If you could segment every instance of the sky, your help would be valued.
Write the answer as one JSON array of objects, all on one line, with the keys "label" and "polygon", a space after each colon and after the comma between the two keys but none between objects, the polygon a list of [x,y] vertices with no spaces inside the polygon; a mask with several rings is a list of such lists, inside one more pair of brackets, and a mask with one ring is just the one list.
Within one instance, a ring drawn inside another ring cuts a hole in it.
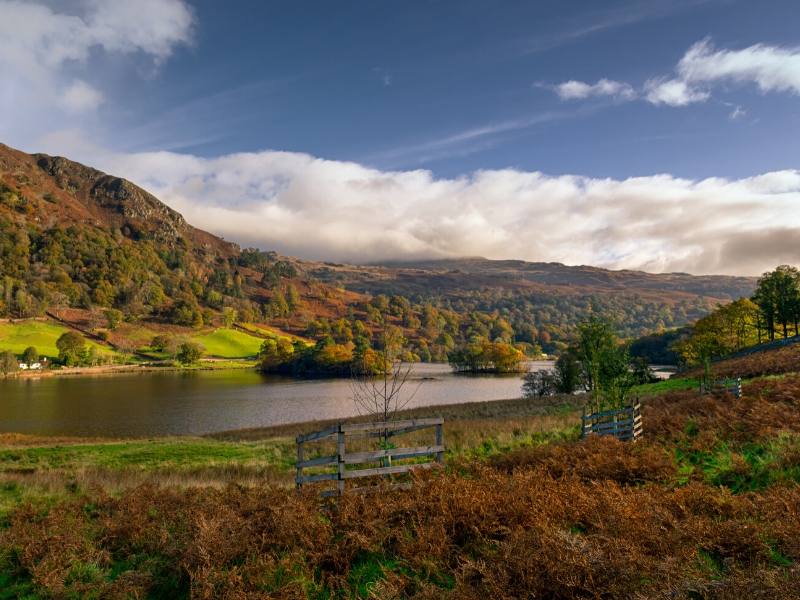
[{"label": "sky", "polygon": [[0,142],[28,151],[63,155],[136,182],[179,211],[193,224],[241,244],[313,259],[355,262],[439,257],[478,256],[650,270],[754,275],[783,263],[800,264],[800,7],[795,0],[656,0],[582,1],[374,0],[337,2],[213,0],[0,0]]}]

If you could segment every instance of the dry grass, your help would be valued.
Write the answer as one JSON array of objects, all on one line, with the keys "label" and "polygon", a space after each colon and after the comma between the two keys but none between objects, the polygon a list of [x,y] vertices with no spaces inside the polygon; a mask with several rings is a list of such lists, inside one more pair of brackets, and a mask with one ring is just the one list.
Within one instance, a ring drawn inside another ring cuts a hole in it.
[{"label": "dry grass", "polygon": [[100,492],[55,507],[45,514],[31,508],[18,511],[0,541],[13,549],[13,566],[39,588],[55,596],[137,597],[256,598],[294,598],[362,595],[359,590],[378,598],[402,597],[443,598],[743,597],[798,598],[800,547],[800,487],[779,487],[757,494],[735,496],[726,490],[698,484],[668,491],[658,485],[628,486],[602,479],[589,483],[567,474],[555,479],[545,468],[516,469],[513,477],[489,467],[477,467],[466,476],[420,478],[412,490],[387,496],[348,496],[333,509],[321,507],[317,498],[274,488],[203,488],[188,493],[146,485],[116,499]]},{"label": "dry grass", "polygon": [[[752,378],[771,375],[800,372],[800,344],[794,344],[789,346],[777,349],[754,353],[746,356],[719,361],[712,365],[712,372],[715,377],[733,377]],[[695,369],[687,373],[688,376],[698,377],[702,374],[700,369]]]}]

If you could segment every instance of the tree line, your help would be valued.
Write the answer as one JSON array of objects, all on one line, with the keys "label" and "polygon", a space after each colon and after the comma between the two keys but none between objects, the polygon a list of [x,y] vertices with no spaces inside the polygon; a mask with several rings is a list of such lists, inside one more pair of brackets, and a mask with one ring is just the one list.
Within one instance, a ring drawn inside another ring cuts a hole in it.
[{"label": "tree line", "polygon": [[540,370],[527,373],[523,379],[523,397],[536,398],[556,394],[572,394],[576,392],[590,392],[592,407],[596,410],[620,408],[626,404],[635,385],[653,382],[655,378],[645,359],[631,357],[629,344],[618,337],[612,324],[609,320],[594,316],[578,325],[576,334],[565,351],[560,354],[553,370]]},{"label": "tree line", "polygon": [[698,320],[673,346],[685,364],[708,366],[713,359],[728,355],[763,342],[800,335],[800,272],[794,266],[782,265],[772,271],[766,272],[759,278],[755,292],[750,298],[743,298],[717,308],[706,316]]}]

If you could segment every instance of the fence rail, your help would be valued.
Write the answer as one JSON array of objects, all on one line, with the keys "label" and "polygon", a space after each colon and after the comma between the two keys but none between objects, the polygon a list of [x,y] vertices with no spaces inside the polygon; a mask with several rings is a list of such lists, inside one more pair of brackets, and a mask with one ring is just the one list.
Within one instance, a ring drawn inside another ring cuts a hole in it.
[{"label": "fence rail", "polygon": [[734,379],[725,379],[715,380],[710,383],[702,382],[700,384],[700,393],[702,394],[725,393],[726,392],[731,394],[737,398],[740,398],[742,393],[742,387],[741,378]]},{"label": "fence rail", "polygon": [[621,440],[630,440],[634,441],[640,437],[643,432],[641,412],[641,406],[638,400],[633,404],[623,408],[592,413],[588,413],[585,406],[582,418],[582,430],[581,437],[584,438],[590,435],[609,435]]},{"label": "fence rail", "polygon": [[[296,486],[301,489],[306,484],[324,481],[336,481],[336,489],[323,492],[323,495],[343,495],[347,490],[346,481],[360,478],[405,473],[418,469],[425,469],[444,465],[443,418],[421,418],[394,422],[340,423],[322,430],[297,436]],[[347,452],[347,439],[379,437],[386,439],[427,428],[435,428],[435,441],[433,445],[395,448],[387,448],[376,450]],[[305,459],[306,444],[331,440],[335,438],[337,453]],[[391,461],[422,457],[433,456],[432,462],[393,465]],[[305,474],[304,469],[316,467],[328,468],[332,466],[336,467],[333,472]],[[346,469],[351,465],[361,465],[379,462],[380,466],[357,469]],[[362,491],[368,488],[351,488],[350,491]]]}]

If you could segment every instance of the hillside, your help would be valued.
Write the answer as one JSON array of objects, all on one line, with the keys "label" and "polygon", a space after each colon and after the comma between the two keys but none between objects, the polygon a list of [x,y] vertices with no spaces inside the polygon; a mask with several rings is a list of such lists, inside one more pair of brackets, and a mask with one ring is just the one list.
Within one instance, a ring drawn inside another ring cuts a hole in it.
[{"label": "hillside", "polygon": [[222,309],[233,308],[243,322],[274,320],[287,327],[303,330],[309,317],[339,317],[359,296],[297,276],[287,264],[256,252],[241,250],[237,245],[190,226],[182,216],[133,183],[63,158],[39,154],[29,155],[0,144],[0,317],[27,318],[55,312],[84,327],[95,328],[103,321],[103,309],[121,309],[127,322],[149,321],[195,328],[218,326]]},{"label": "hillside", "polygon": [[572,325],[595,311],[615,319],[623,335],[637,336],[666,328],[677,327],[703,316],[715,305],[751,295],[756,283],[755,277],[695,276],[683,273],[653,274],[637,271],[614,271],[588,266],[569,266],[558,263],[532,263],[521,261],[465,258],[461,259],[398,262],[357,267],[330,263],[310,263],[305,265],[307,272],[319,280],[369,294],[401,294],[419,302],[431,302],[460,311],[498,311],[508,319],[520,338],[544,344],[551,340],[565,339]]},{"label": "hillside", "polygon": [[168,326],[211,332],[223,323],[222,311],[235,311],[238,322],[258,324],[316,340],[329,337],[341,345],[372,337],[377,326],[384,320],[400,328],[406,339],[410,358],[445,360],[452,347],[475,336],[543,347],[545,351],[556,351],[570,335],[576,323],[595,312],[614,319],[623,335],[633,336],[680,325],[704,315],[715,305],[750,293],[756,282],[751,278],[613,271],[591,267],[472,258],[359,266],[308,261],[245,248],[193,227],[179,214],[131,182],[63,158],[39,154],[31,155],[0,145],[0,317],[26,318],[56,314],[92,332],[103,328],[104,310],[121,310],[125,324],[109,337],[113,345],[129,334],[140,345],[144,334]]}]

